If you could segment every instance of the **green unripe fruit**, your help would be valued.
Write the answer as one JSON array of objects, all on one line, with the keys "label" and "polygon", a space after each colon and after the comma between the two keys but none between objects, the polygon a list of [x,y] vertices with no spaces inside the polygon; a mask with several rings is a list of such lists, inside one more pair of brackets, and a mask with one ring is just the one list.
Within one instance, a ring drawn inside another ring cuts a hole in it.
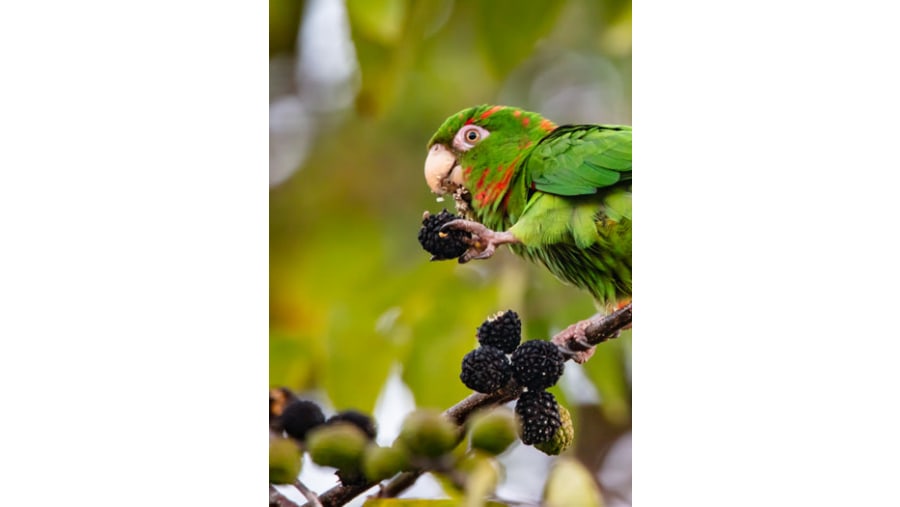
[{"label": "green unripe fruit", "polygon": [[448,452],[454,448],[458,441],[458,428],[440,412],[431,410],[418,410],[408,415],[405,419],[398,439],[413,455],[435,458]]},{"label": "green unripe fruit", "polygon": [[380,481],[391,477],[403,470],[409,467],[409,457],[405,449],[400,446],[384,447],[376,445],[370,445],[366,450],[363,459],[363,472],[368,480],[373,481]]},{"label": "green unripe fruit", "polygon": [[302,452],[296,443],[289,439],[277,437],[270,439],[269,456],[269,482],[272,484],[291,484],[298,478],[302,464]]},{"label": "green unripe fruit", "polygon": [[471,444],[472,449],[480,450],[492,455],[497,455],[505,451],[518,437],[518,424],[511,410],[503,408],[480,413],[473,416],[469,423]]},{"label": "green unripe fruit", "polygon": [[333,467],[343,471],[359,470],[362,457],[368,442],[367,436],[356,426],[348,423],[340,423],[319,427],[311,431],[307,437],[307,449],[312,460],[319,465]]},{"label": "green unripe fruit", "polygon": [[558,405],[561,424],[551,439],[545,442],[534,444],[534,447],[549,455],[559,455],[570,447],[574,439],[574,429],[569,411],[563,405]]}]

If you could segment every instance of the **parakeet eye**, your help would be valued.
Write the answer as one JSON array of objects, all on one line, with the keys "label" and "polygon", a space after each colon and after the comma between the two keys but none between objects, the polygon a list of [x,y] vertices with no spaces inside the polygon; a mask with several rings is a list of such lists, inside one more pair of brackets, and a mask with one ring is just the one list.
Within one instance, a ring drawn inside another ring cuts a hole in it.
[{"label": "parakeet eye", "polygon": [[466,125],[457,132],[453,142],[454,147],[461,151],[466,151],[471,148],[477,143],[487,137],[490,133],[485,129],[476,125]]}]

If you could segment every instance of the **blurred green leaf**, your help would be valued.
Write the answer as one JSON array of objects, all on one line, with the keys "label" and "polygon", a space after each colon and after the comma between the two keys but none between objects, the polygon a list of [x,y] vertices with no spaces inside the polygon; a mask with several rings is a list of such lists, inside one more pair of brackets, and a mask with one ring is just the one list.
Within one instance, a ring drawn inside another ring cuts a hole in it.
[{"label": "blurred green leaf", "polygon": [[269,0],[269,56],[285,53],[290,54],[295,52],[298,31],[304,6],[304,0]]},{"label": "blurred green leaf", "polygon": [[349,0],[348,7],[350,11],[351,27],[362,77],[362,84],[356,100],[356,111],[365,116],[379,116],[391,107],[398,96],[402,95],[410,75],[410,71],[421,49],[426,30],[433,26],[447,11],[446,1],[440,0],[410,2],[406,0]]},{"label": "blurred green leaf", "polygon": [[270,387],[279,386],[286,386],[298,391],[306,390],[315,387],[316,365],[321,363],[323,356],[320,345],[315,340],[308,336],[293,336],[283,331],[272,329],[269,336],[269,381]]},{"label": "blurred green leaf", "polygon": [[540,1],[524,2],[520,0],[492,0],[478,2],[477,35],[482,52],[495,76],[500,78],[505,76],[534,52],[536,42],[551,30],[565,3],[561,1]]},{"label": "blurred green leaf", "polygon": [[570,458],[561,458],[556,461],[549,474],[544,493],[544,504],[548,507],[569,507],[573,506],[586,507],[603,507],[604,503],[599,490],[590,472],[577,460]]},{"label": "blurred green leaf", "polygon": [[467,471],[467,475],[465,485],[465,507],[482,507],[485,503],[485,499],[494,492],[500,479],[500,472],[496,463],[493,459],[487,458],[476,458]]},{"label": "blurred green leaf", "polygon": [[[323,380],[323,384],[331,400],[337,409],[358,409],[372,414],[379,393],[389,373],[396,354],[390,341],[383,336],[375,332],[376,315],[371,311],[358,306],[352,313],[347,306],[337,305],[331,315],[328,337],[326,341],[327,355],[327,368]],[[365,372],[363,376],[357,372]]]},{"label": "blurred green leaf", "polygon": [[414,338],[408,357],[404,363],[403,378],[412,391],[419,406],[445,408],[451,406],[472,392],[462,384],[459,378],[463,356],[477,346],[475,331],[484,319],[497,309],[485,304],[496,299],[496,287],[491,285],[475,285],[458,274],[474,268],[458,266],[454,261],[426,263],[419,280],[423,281],[421,288],[405,302],[410,311],[412,334]]},{"label": "blurred green leaf", "polygon": [[621,426],[626,426],[630,424],[631,412],[631,389],[625,365],[629,362],[631,343],[631,329],[622,332],[619,338],[604,342],[597,346],[595,354],[584,365],[585,372],[595,385],[601,397],[601,409],[606,417],[611,423]]},{"label": "blurred green leaf", "polygon": [[368,39],[386,46],[393,46],[398,42],[402,34],[404,21],[408,7],[408,0],[347,0],[347,7],[351,25],[358,34]]}]

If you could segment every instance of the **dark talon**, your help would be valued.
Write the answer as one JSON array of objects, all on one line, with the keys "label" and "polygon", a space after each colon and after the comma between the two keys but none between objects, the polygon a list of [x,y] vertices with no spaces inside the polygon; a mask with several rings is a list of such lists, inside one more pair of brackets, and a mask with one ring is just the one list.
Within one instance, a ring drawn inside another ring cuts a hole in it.
[{"label": "dark talon", "polygon": [[562,346],[558,346],[558,348],[560,352],[566,360],[571,359],[577,356],[578,352],[574,351],[567,347]]},{"label": "dark talon", "polygon": [[573,350],[577,350],[577,351],[581,352],[589,350],[595,346],[587,342],[585,338],[578,337],[570,341],[570,343],[578,345],[578,348],[573,347]]}]

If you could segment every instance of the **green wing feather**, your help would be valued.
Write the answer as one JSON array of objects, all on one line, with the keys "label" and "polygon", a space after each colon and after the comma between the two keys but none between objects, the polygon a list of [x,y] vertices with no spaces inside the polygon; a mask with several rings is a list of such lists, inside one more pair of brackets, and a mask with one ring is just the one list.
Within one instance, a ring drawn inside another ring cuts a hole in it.
[{"label": "green wing feather", "polygon": [[564,196],[570,196],[594,194],[600,189],[631,179],[631,127],[598,125],[569,125],[559,127],[542,139],[523,163],[525,174],[531,179],[525,184],[538,191]]}]

